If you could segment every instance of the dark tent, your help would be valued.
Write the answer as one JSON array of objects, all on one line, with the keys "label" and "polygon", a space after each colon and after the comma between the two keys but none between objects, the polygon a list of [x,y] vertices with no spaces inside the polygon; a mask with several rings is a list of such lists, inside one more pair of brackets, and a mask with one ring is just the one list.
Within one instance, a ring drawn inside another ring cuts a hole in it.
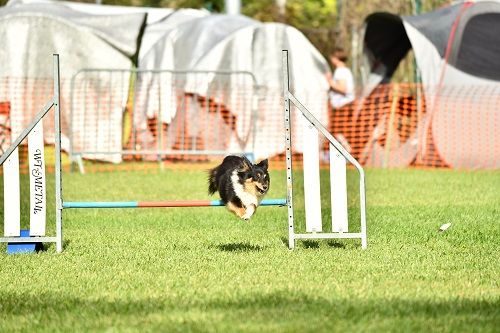
[{"label": "dark tent", "polygon": [[415,134],[415,138],[420,144],[414,147],[415,155],[425,156],[431,153],[439,157],[445,165],[456,168],[500,168],[499,144],[500,140],[500,107],[498,97],[500,93],[500,1],[477,1],[459,3],[417,16],[399,16],[388,13],[375,13],[367,17],[364,38],[364,59],[369,68],[365,88],[365,96],[381,83],[389,82],[399,63],[412,48],[421,74],[427,112]]}]

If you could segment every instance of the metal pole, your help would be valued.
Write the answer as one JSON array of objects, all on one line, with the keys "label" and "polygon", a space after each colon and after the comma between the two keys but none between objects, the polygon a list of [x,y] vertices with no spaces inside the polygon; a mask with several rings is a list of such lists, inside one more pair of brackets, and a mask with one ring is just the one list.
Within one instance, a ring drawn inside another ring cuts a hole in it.
[{"label": "metal pole", "polygon": [[61,158],[61,133],[60,110],[60,89],[59,66],[59,54],[53,54],[54,80],[54,89],[53,104],[55,108],[55,120],[54,124],[55,130],[55,195],[56,204],[55,202],[56,212],[56,252],[62,252],[62,212],[63,206],[62,199]]},{"label": "metal pole", "polygon": [[162,116],[162,86],[162,74],[159,74],[158,95],[158,114],[156,118],[157,120],[157,137],[156,135],[157,143],[157,147],[158,151],[157,160],[159,164],[160,169],[163,169],[162,158],[161,154],[163,137],[162,136],[162,121],[163,123]]},{"label": "metal pole", "polygon": [[229,15],[240,15],[241,9],[241,0],[225,0],[224,3],[224,5],[225,13]]},{"label": "metal pole", "polygon": [[[420,131],[424,124],[422,124],[423,119],[422,110],[422,82],[421,73],[419,69],[415,57],[413,60],[414,74],[416,89],[416,97],[417,119],[417,135]],[[413,0],[413,15],[418,15],[421,13],[422,5],[421,0]],[[419,162],[422,150],[420,141],[422,140],[417,140],[417,162]]]},{"label": "metal pole", "polygon": [[253,85],[252,90],[252,103],[251,110],[250,127],[252,134],[252,139],[251,137],[252,142],[251,151],[254,157],[255,157],[255,149],[257,132],[258,110],[260,103],[261,97],[260,93],[261,93],[260,87],[255,85]]},{"label": "metal pole", "polygon": [[392,100],[390,112],[388,121],[387,126],[387,133],[385,145],[385,148],[383,164],[383,168],[389,168],[390,155],[391,143],[394,132],[394,121],[395,117],[396,109],[398,105],[399,97],[399,87],[397,83],[395,83],[392,90]]},{"label": "metal pole", "polygon": [[73,170],[73,142],[74,138],[73,133],[73,124],[74,118],[73,120],[74,113],[73,111],[75,107],[75,96],[74,98],[75,92],[75,81],[77,73],[71,79],[71,85],[70,102],[71,108],[70,106],[69,121],[69,134],[68,132],[69,138],[69,152],[70,168],[70,172],[74,171]]},{"label": "metal pole", "polygon": [[285,143],[287,187],[288,225],[289,229],[289,249],[293,249],[295,245],[294,219],[293,212],[293,190],[292,171],[291,132],[291,118],[289,92],[289,83],[288,50],[282,50],[283,78],[283,85],[284,107]]},{"label": "metal pole", "polygon": [[361,212],[361,232],[362,236],[361,237],[362,249],[366,249],[367,247],[367,237],[366,216],[366,210],[365,181],[365,177],[364,172],[362,169],[359,171],[360,183],[360,202],[361,208],[360,206]]}]

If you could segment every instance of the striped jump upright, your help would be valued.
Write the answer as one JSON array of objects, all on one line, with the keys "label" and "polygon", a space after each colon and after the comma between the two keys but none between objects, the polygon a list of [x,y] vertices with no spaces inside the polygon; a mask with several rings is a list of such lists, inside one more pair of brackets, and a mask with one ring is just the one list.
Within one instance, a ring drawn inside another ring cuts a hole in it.
[{"label": "striped jump upright", "polygon": [[[46,209],[47,205],[46,194],[46,183],[43,126],[42,120],[49,111],[54,108],[56,132],[56,144],[60,142],[59,119],[59,55],[53,54],[54,76],[54,94],[43,110],[39,112],[25,130],[21,133],[0,158],[0,164],[3,168],[4,190],[4,237],[0,237],[0,242],[8,242],[7,253],[31,252],[40,249],[43,242],[54,242],[58,252],[62,251],[62,232],[61,223],[56,223],[56,236],[46,237]],[[21,194],[19,168],[19,145],[27,138],[28,144],[29,175],[30,179],[29,191],[30,195],[30,226],[29,230],[21,230],[21,212],[20,208]],[[56,164],[60,156],[60,146],[56,151]],[[56,187],[56,200],[60,197],[60,188]],[[56,207],[61,206],[56,202]]]},{"label": "striped jump upright", "polygon": [[[358,162],[332,135],[297,98],[289,89],[289,74],[288,51],[284,49],[282,53],[283,75],[283,85],[286,157],[289,239],[289,248],[294,248],[296,239],[328,239],[349,238],[360,239],[363,250],[367,248],[365,189],[365,181],[364,170]],[[303,157],[304,173],[305,233],[295,233],[295,225],[293,204],[292,151],[291,134],[292,130],[291,123],[292,119],[291,104],[295,106],[298,111],[298,121],[302,123],[304,147],[309,147],[304,150]],[[329,143],[330,169],[331,217],[331,232],[323,232],[323,226],[320,195],[319,146],[318,135],[323,136]],[[359,175],[360,221],[359,232],[349,232],[347,196],[347,176],[346,169],[347,161],[355,167]],[[318,149],[312,149],[312,147],[318,147]]]}]

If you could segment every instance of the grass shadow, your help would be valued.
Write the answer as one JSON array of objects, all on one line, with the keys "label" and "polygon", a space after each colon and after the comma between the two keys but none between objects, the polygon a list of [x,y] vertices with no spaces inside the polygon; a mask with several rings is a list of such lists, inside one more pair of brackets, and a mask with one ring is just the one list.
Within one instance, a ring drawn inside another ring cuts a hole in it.
[{"label": "grass shadow", "polygon": [[346,248],[345,244],[334,240],[331,240],[327,242],[327,244],[329,247],[336,248],[342,248],[342,249]]},{"label": "grass shadow", "polygon": [[[251,321],[258,313],[266,326],[247,326],[253,331],[275,331],[280,328],[288,332],[282,318],[288,318],[290,325],[299,325],[305,321],[309,321],[306,331],[331,332],[339,328],[339,323],[345,327],[355,327],[357,331],[384,331],[399,332],[402,324],[411,323],[414,331],[461,331],[465,324],[470,331],[493,332],[497,326],[498,300],[469,300],[463,299],[435,301],[430,300],[382,299],[377,301],[352,298],[335,298],[323,299],[299,292],[294,294],[284,292],[264,293],[257,293],[244,297],[215,297],[187,301],[183,298],[168,298],[151,296],[140,300],[99,298],[95,299],[51,293],[34,294],[22,293],[23,302],[19,301],[20,293],[0,291],[0,299],[2,303],[2,326],[13,331],[14,327],[23,331],[37,331],[42,323],[48,331],[109,331],[108,320],[115,322],[114,331],[142,331],[144,322],[137,323],[137,318],[148,317],[148,327],[155,331],[179,331],[179,319],[183,320],[182,331],[200,332],[205,331],[230,332],[227,325],[238,325],[243,322],[252,325]],[[45,319],[40,323],[34,318],[44,318],[48,312],[58,314],[59,321]],[[216,317],[194,317],[193,311],[197,313],[209,311],[216,314]],[[378,319],[374,322],[367,314]],[[19,324],[19,318],[25,319]],[[182,313],[181,317],[176,313]]]},{"label": "grass shadow", "polygon": [[230,243],[228,244],[221,244],[217,245],[217,247],[220,251],[231,252],[243,252],[258,251],[262,251],[263,247],[259,245],[253,245],[249,243]]},{"label": "grass shadow", "polygon": [[319,241],[313,240],[305,240],[301,242],[303,243],[304,248],[311,249],[316,249],[320,248],[320,244]]},{"label": "grass shadow", "polygon": [[[300,240],[300,242],[303,246],[304,248],[309,249],[316,249],[320,248],[321,244],[321,241],[315,240]],[[342,248],[342,249],[346,248],[346,244],[333,240],[327,241],[327,245],[332,248]],[[284,237],[281,237],[280,239],[284,246],[288,248],[289,244],[288,242],[288,238]]]},{"label": "grass shadow", "polygon": [[[43,252],[52,251],[56,251],[56,243],[44,243],[44,245]],[[62,245],[62,250],[64,251],[68,248],[70,243],[71,243],[71,240],[63,238]]]}]

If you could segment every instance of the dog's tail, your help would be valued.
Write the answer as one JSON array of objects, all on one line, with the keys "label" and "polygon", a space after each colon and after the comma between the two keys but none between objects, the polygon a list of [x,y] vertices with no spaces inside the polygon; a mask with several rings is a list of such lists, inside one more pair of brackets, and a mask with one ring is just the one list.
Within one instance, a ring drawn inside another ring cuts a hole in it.
[{"label": "dog's tail", "polygon": [[217,184],[217,175],[218,167],[209,170],[208,186],[208,191],[210,195],[214,194],[218,189]]}]

